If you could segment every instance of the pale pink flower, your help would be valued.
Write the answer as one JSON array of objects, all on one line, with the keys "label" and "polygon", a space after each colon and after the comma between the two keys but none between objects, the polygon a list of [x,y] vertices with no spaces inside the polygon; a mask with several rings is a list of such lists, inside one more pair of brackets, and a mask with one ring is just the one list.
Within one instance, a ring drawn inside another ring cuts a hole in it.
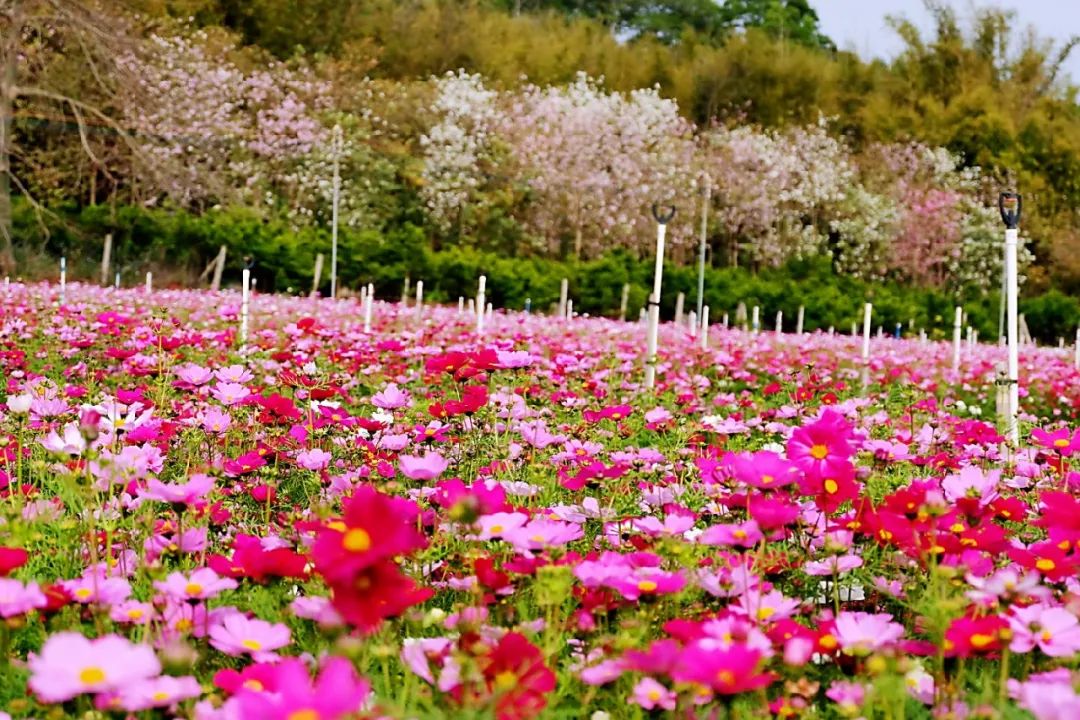
[{"label": "pale pink flower", "polygon": [[209,629],[210,644],[220,651],[232,656],[249,655],[257,662],[275,662],[279,656],[273,651],[288,645],[291,640],[291,633],[286,625],[279,623],[271,623],[236,612],[225,617]]},{"label": "pale pink flower", "polygon": [[155,588],[172,599],[179,601],[202,600],[214,597],[223,591],[237,588],[237,582],[231,578],[221,577],[213,570],[209,568],[201,568],[194,571],[187,577],[178,572],[173,572],[163,581],[158,581],[154,583]]},{"label": "pale pink flower", "polygon": [[117,635],[108,635],[93,641],[75,632],[61,632],[49,636],[40,653],[31,655],[28,664],[30,672],[29,687],[41,701],[48,703],[64,702],[82,694],[114,691],[160,675],[161,666],[152,649],[145,645],[136,645]]}]

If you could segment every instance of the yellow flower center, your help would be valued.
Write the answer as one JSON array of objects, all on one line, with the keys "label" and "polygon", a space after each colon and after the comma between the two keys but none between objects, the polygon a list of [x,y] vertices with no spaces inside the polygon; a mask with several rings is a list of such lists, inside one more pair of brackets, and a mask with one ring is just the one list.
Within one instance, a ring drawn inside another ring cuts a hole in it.
[{"label": "yellow flower center", "polygon": [[497,524],[490,527],[489,532],[495,534],[502,533],[504,530],[504,525]]},{"label": "yellow flower center", "polygon": [[777,612],[774,608],[768,606],[764,606],[759,609],[757,613],[758,620],[767,620]]},{"label": "yellow flower center", "polygon": [[646,695],[649,700],[654,703],[660,700],[662,694],[658,690],[654,689],[649,691]]},{"label": "yellow flower center", "polygon": [[286,720],[320,720],[321,716],[318,711],[310,708],[307,708],[295,711],[286,716]]},{"label": "yellow flower center", "polygon": [[721,670],[717,672],[716,677],[719,684],[726,686],[733,686],[735,683],[735,675],[729,670]]},{"label": "yellow flower center", "polygon": [[154,702],[162,702],[169,699],[170,695],[166,692],[160,691],[155,693],[151,697]]},{"label": "yellow flower center", "polygon": [[977,633],[972,635],[970,640],[971,644],[974,648],[981,649],[990,645],[994,640],[993,636],[987,634]]},{"label": "yellow flower center", "polygon": [[333,530],[344,533],[347,529],[347,527],[343,521],[339,520],[335,520],[327,523],[327,528]]},{"label": "yellow flower center", "polygon": [[248,679],[243,683],[243,687],[247,689],[251,690],[255,692],[261,692],[266,688],[259,680],[255,679]]},{"label": "yellow flower center", "polygon": [[955,523],[950,527],[950,531],[954,533],[961,533],[966,529],[964,525],[960,523]]},{"label": "yellow flower center", "polygon": [[1052,634],[1047,630],[1043,630],[1040,636],[1043,642],[1049,642],[1052,638]]},{"label": "yellow flower center", "polygon": [[824,481],[824,487],[825,491],[829,494],[834,494],[838,491],[839,487],[837,482],[833,479],[829,478]]},{"label": "yellow flower center", "polygon": [[74,592],[75,598],[82,600],[88,599],[92,594],[92,590],[85,588],[80,588]]},{"label": "yellow flower center", "polygon": [[771,484],[776,479],[771,475],[763,475],[761,478],[761,483],[765,485]]},{"label": "yellow flower center", "polygon": [[1054,447],[1059,448],[1066,448],[1069,444],[1069,440],[1065,438],[1056,439],[1053,443]]},{"label": "yellow flower center", "polygon": [[262,648],[262,644],[258,641],[251,639],[246,639],[241,642],[242,646],[247,649],[254,652],[260,651]]},{"label": "yellow flower center", "polygon": [[1051,571],[1055,569],[1056,565],[1054,561],[1048,558],[1041,558],[1036,561],[1035,566],[1039,571],[1046,572]]},{"label": "yellow flower center", "polygon": [[371,546],[371,538],[368,532],[361,528],[354,528],[346,532],[343,539],[343,547],[350,552],[363,552],[369,550]]},{"label": "yellow flower center", "polygon": [[190,619],[182,618],[175,623],[175,629],[181,632],[185,632],[189,630],[193,627],[193,623]]},{"label": "yellow flower center", "polygon": [[501,692],[505,692],[516,685],[518,679],[514,672],[506,670],[497,674],[494,679],[494,684],[496,689]]},{"label": "yellow flower center", "polygon": [[187,595],[196,596],[203,592],[203,586],[197,583],[188,583],[185,588],[185,592]]},{"label": "yellow flower center", "polygon": [[825,634],[819,639],[819,643],[822,648],[829,650],[835,649],[837,647],[838,643],[837,639],[831,634]]},{"label": "yellow flower center", "polygon": [[96,685],[105,681],[106,677],[104,670],[99,667],[93,666],[84,669],[80,672],[79,677],[80,682],[85,685]]},{"label": "yellow flower center", "polygon": [[819,443],[812,445],[810,451],[810,455],[817,460],[823,460],[827,457],[828,449],[826,445]]},{"label": "yellow flower center", "polygon": [[658,586],[656,582],[649,580],[643,580],[637,583],[637,587],[639,591],[647,593],[654,592]]},{"label": "yellow flower center", "polygon": [[745,539],[747,536],[747,532],[742,529],[737,529],[732,533],[735,538],[740,539]]},{"label": "yellow flower center", "polygon": [[137,620],[142,618],[144,614],[143,610],[139,608],[132,608],[127,613],[128,618],[132,620]]}]

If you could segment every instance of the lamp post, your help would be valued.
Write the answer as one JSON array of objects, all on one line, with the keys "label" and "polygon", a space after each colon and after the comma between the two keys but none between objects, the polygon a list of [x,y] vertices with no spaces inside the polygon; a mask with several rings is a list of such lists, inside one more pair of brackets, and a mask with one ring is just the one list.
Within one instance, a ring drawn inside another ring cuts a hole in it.
[{"label": "lamp post", "polygon": [[703,318],[703,307],[704,279],[706,258],[707,228],[708,211],[711,200],[711,178],[707,173],[704,178],[702,213],[698,263],[698,282],[696,304],[696,312],[699,319]]},{"label": "lamp post", "polygon": [[999,211],[1006,229],[1004,254],[1006,296],[1006,317],[1008,352],[1007,376],[1005,380],[1008,386],[1008,404],[1006,416],[1007,435],[1013,444],[1017,445],[1019,441],[1018,412],[1019,399],[1018,384],[1019,376],[1018,288],[1017,257],[1018,227],[1022,212],[1022,199],[1019,194],[1011,192],[1002,192],[999,196]]},{"label": "lamp post", "polygon": [[646,389],[653,389],[655,385],[657,343],[659,320],[659,308],[661,293],[666,227],[675,214],[675,206],[661,206],[655,203],[652,207],[652,214],[657,223],[657,240],[653,290],[648,301],[648,325],[646,355],[645,378]]},{"label": "lamp post", "polygon": [[335,125],[333,129],[332,140],[333,173],[332,190],[332,220],[331,224],[332,238],[330,284],[330,299],[336,298],[337,262],[339,205],[341,180],[340,175],[340,157],[343,143],[341,125]]}]

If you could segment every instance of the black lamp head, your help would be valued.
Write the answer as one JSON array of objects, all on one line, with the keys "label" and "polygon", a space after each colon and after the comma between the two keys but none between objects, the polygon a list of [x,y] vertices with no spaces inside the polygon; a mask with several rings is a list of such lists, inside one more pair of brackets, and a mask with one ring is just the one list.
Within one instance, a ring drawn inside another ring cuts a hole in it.
[{"label": "black lamp head", "polygon": [[998,206],[1002,220],[1007,229],[1014,229],[1018,228],[1022,212],[1022,199],[1020,194],[1012,192],[1002,192],[999,196],[999,201]]},{"label": "black lamp head", "polygon": [[662,205],[658,203],[654,203],[652,206],[652,215],[659,225],[666,225],[674,217],[676,210],[675,205]]}]

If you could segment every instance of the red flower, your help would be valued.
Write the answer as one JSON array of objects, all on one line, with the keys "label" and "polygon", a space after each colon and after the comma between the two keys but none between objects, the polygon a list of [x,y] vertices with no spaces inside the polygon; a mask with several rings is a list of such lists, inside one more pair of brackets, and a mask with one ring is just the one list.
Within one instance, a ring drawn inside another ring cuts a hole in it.
[{"label": "red flower", "polygon": [[418,507],[412,501],[382,494],[369,485],[361,485],[345,503],[343,519],[330,523],[318,531],[312,553],[316,570],[332,583],[348,583],[356,574],[380,561],[409,553],[425,546],[425,540],[417,529]]},{"label": "red flower", "polygon": [[367,634],[377,629],[383,619],[397,616],[410,607],[424,602],[434,594],[430,589],[418,587],[414,581],[403,574],[392,560],[381,560],[375,564],[367,566],[348,578],[330,583],[332,594],[332,604],[345,621]]},{"label": "red flower", "polygon": [[488,694],[495,697],[496,720],[522,720],[536,716],[545,708],[547,701],[546,695],[556,688],[556,676],[544,663],[544,659],[540,650],[519,633],[510,632],[503,636],[487,658],[481,661]]},{"label": "red flower", "polygon": [[7,576],[11,571],[23,566],[27,562],[28,556],[27,552],[21,548],[0,547],[0,577]]},{"label": "red flower", "polygon": [[220,575],[236,578],[245,577],[260,582],[270,577],[304,578],[307,574],[305,569],[306,557],[288,548],[264,549],[259,538],[243,534],[238,534],[233,544],[234,552],[231,560],[219,555],[213,555],[208,558],[208,565]]},{"label": "red flower", "polygon": [[857,498],[862,486],[855,479],[855,469],[848,460],[838,460],[833,462],[820,464],[820,470],[810,470],[799,482],[801,492],[805,495],[814,495],[817,506],[824,512],[829,513],[834,511],[843,503]]},{"label": "red flower", "polygon": [[965,617],[953,621],[945,633],[944,648],[946,655],[950,657],[968,657],[974,655],[985,655],[998,652],[1012,635],[1007,621],[996,615],[977,618]]}]

